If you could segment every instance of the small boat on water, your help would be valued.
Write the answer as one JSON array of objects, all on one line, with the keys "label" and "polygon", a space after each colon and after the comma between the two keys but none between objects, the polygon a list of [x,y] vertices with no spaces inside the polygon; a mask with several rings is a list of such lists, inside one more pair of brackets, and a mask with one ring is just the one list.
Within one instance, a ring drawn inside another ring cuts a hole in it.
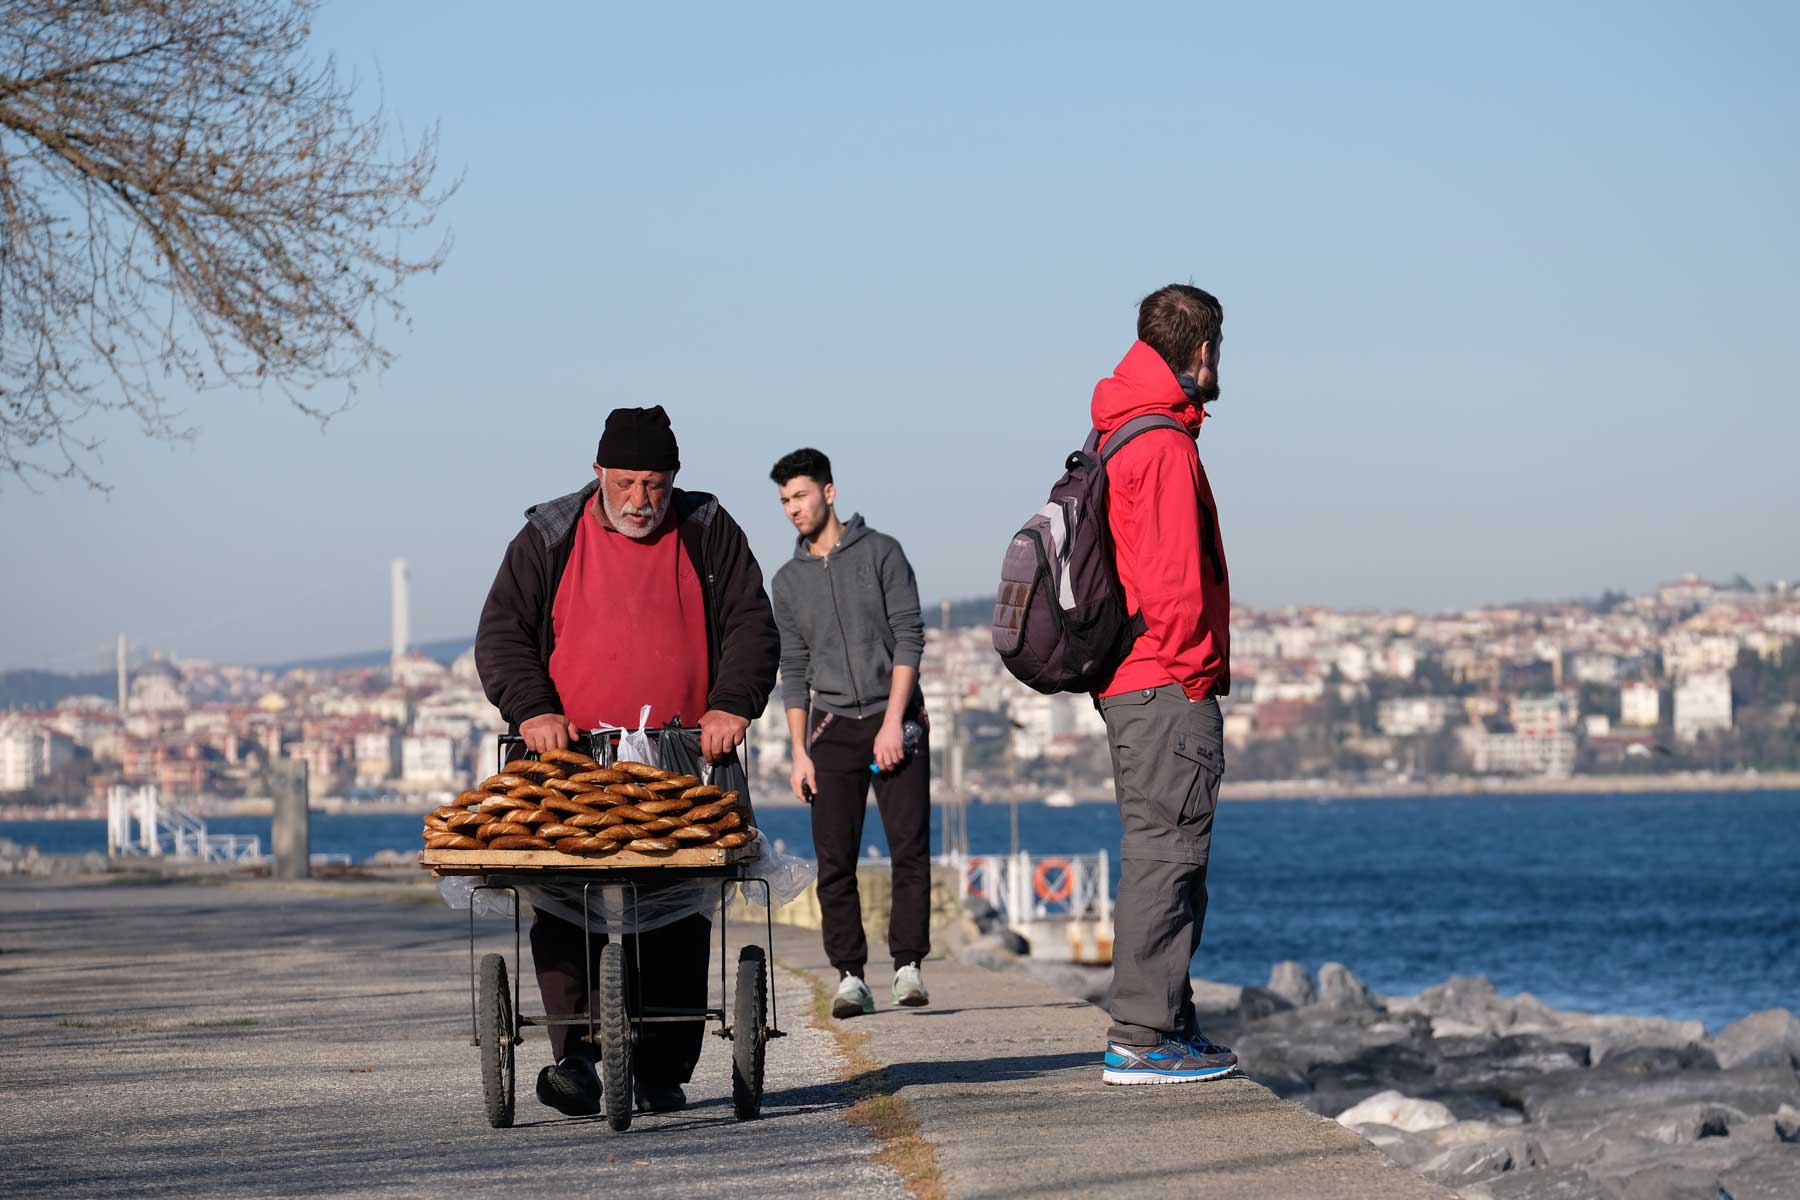
[{"label": "small boat on water", "polygon": [[1073,807],[1076,802],[1072,794],[1066,790],[1059,790],[1047,794],[1042,802],[1048,807],[1061,808]]}]

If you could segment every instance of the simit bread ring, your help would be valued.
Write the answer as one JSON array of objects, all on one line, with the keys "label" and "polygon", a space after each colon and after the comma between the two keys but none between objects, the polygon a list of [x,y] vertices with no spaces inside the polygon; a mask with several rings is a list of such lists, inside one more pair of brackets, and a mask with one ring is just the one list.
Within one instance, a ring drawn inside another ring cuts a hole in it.
[{"label": "simit bread ring", "polygon": [[568,817],[563,823],[580,828],[589,829],[602,825],[607,814],[596,811],[588,811],[574,814]]},{"label": "simit bread ring", "polygon": [[696,803],[718,800],[723,794],[719,788],[711,785],[701,785],[688,788],[679,793],[680,798]]},{"label": "simit bread ring", "polygon": [[478,804],[489,797],[490,793],[482,790],[469,790],[459,794],[455,802],[458,806],[466,807]]},{"label": "simit bread ring", "polygon": [[434,809],[430,815],[440,820],[446,820],[454,816],[464,813],[465,809],[459,807],[446,805]]},{"label": "simit bread ring", "polygon": [[478,828],[475,835],[482,843],[490,842],[500,837],[513,836],[530,836],[531,830],[528,825],[510,821],[497,821]]},{"label": "simit bread ring", "polygon": [[640,838],[627,843],[624,848],[628,850],[643,853],[650,853],[670,851],[678,849],[678,843],[668,839],[652,838]]},{"label": "simit bread ring", "polygon": [[612,819],[602,824],[617,824],[623,822],[645,822],[655,819],[656,815],[639,807],[630,805],[619,805],[609,810],[606,816]]},{"label": "simit bread ring", "polygon": [[581,828],[557,822],[539,825],[534,828],[534,835],[552,841],[576,837],[585,838],[590,836],[589,831]]},{"label": "simit bread ring", "polygon": [[646,828],[641,825],[622,824],[593,830],[591,835],[604,839],[621,843],[649,835]]},{"label": "simit bread ring", "polygon": [[744,845],[751,840],[752,834],[746,831],[735,831],[721,834],[712,845],[722,848],[732,848]]},{"label": "simit bread ring", "polygon": [[426,837],[425,845],[428,849],[476,849],[480,847],[480,843],[476,839],[453,833],[434,833]]},{"label": "simit bread ring", "polygon": [[507,850],[554,850],[553,843],[534,836],[505,836],[494,839],[487,844],[490,849]]},{"label": "simit bread ring", "polygon": [[600,811],[597,808],[566,796],[554,795],[542,800],[542,807],[547,810],[558,813],[569,815]]},{"label": "simit bread ring", "polygon": [[517,799],[507,796],[492,796],[479,805],[479,812],[486,813],[501,814],[516,810],[529,810],[537,806],[532,801],[523,799]]},{"label": "simit bread ring", "polygon": [[693,807],[692,802],[675,797],[665,797],[642,802],[635,806],[642,811],[656,815],[674,815],[686,812]]},{"label": "simit bread ring", "polygon": [[565,795],[575,795],[587,792],[600,791],[603,785],[598,783],[582,782],[572,779],[549,779],[542,785]]},{"label": "simit bread ring", "polygon": [[670,836],[675,840],[695,842],[708,841],[717,835],[717,831],[708,826],[700,825],[680,826],[672,831]]},{"label": "simit bread ring", "polygon": [[526,824],[534,829],[539,826],[558,822],[561,818],[560,814],[541,808],[517,814],[512,818],[515,822]]},{"label": "simit bread ring", "polygon": [[569,777],[571,782],[595,783],[601,785],[630,782],[632,778],[627,772],[613,768],[602,767],[574,774]]},{"label": "simit bread ring", "polygon": [[745,820],[740,810],[732,809],[705,823],[723,832],[745,827]]},{"label": "simit bread ring", "polygon": [[553,749],[539,752],[539,760],[572,767],[581,770],[595,770],[599,764],[587,755],[565,749]]},{"label": "simit bread ring", "polygon": [[671,785],[679,785],[679,790],[684,790],[700,784],[702,780],[696,775],[686,774],[668,776],[660,782]]},{"label": "simit bread ring", "polygon": [[462,812],[446,821],[446,825],[450,830],[467,832],[499,819],[492,814]]},{"label": "simit bread ring", "polygon": [[613,763],[613,769],[625,772],[636,779],[644,781],[656,781],[671,777],[672,773],[642,762],[626,760]]},{"label": "simit bread ring", "polygon": [[643,785],[634,783],[608,785],[604,794],[628,801],[645,801],[655,799],[656,794]]},{"label": "simit bread ring", "polygon": [[658,836],[685,827],[677,817],[659,817],[643,826],[647,833]]},{"label": "simit bread ring", "polygon": [[559,777],[564,773],[553,763],[540,760],[518,759],[506,763],[506,771],[512,774],[537,778]]},{"label": "simit bread ring", "polygon": [[684,815],[690,823],[705,823],[733,809],[733,805],[720,801],[699,805],[687,811]]},{"label": "simit bread ring", "polygon": [[536,801],[540,801],[555,794],[546,788],[535,784],[526,783],[508,790],[505,794],[514,799],[524,799]]},{"label": "simit bread ring", "polygon": [[489,792],[503,792],[512,788],[532,783],[531,779],[523,775],[504,772],[490,776],[478,785],[479,789]]}]

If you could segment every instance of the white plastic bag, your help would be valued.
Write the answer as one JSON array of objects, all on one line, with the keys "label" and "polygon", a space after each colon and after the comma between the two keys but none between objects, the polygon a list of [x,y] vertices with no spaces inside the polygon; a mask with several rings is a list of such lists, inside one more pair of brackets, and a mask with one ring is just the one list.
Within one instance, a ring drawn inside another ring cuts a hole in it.
[{"label": "white plastic bag", "polygon": [[652,706],[647,704],[641,707],[639,728],[634,732],[630,731],[622,732],[619,739],[616,761],[635,761],[654,766],[660,766],[654,742],[647,733],[647,725]]}]

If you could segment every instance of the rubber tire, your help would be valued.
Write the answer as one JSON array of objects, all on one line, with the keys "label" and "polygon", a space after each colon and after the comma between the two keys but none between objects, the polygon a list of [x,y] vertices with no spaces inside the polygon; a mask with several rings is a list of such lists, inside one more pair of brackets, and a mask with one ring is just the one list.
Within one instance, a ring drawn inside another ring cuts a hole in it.
[{"label": "rubber tire", "polygon": [[734,1111],[739,1121],[759,1117],[763,1101],[766,1048],[768,1037],[768,980],[764,948],[758,946],[741,947],[737,968],[732,1045],[732,1087]]},{"label": "rubber tire", "polygon": [[634,1107],[632,1064],[632,1029],[626,1002],[626,973],[623,947],[616,940],[602,948],[599,966],[599,989],[597,997],[602,1060],[603,1110],[611,1129],[622,1132],[630,1128]]},{"label": "rubber tire", "polygon": [[505,960],[501,954],[487,954],[480,960],[478,980],[478,1023],[484,1103],[489,1124],[496,1129],[513,1126],[515,1106],[515,1055],[512,999]]}]

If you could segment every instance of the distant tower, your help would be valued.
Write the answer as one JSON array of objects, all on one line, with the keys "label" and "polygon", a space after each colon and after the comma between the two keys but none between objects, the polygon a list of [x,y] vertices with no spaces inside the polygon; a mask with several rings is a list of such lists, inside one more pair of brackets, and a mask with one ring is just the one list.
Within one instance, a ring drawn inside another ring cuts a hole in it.
[{"label": "distant tower", "polygon": [[125,719],[127,710],[127,635],[121,631],[118,635],[116,660],[119,719]]},{"label": "distant tower", "polygon": [[410,574],[407,562],[402,559],[394,559],[391,564],[391,625],[392,657],[396,662],[406,653],[409,640],[409,580]]}]

